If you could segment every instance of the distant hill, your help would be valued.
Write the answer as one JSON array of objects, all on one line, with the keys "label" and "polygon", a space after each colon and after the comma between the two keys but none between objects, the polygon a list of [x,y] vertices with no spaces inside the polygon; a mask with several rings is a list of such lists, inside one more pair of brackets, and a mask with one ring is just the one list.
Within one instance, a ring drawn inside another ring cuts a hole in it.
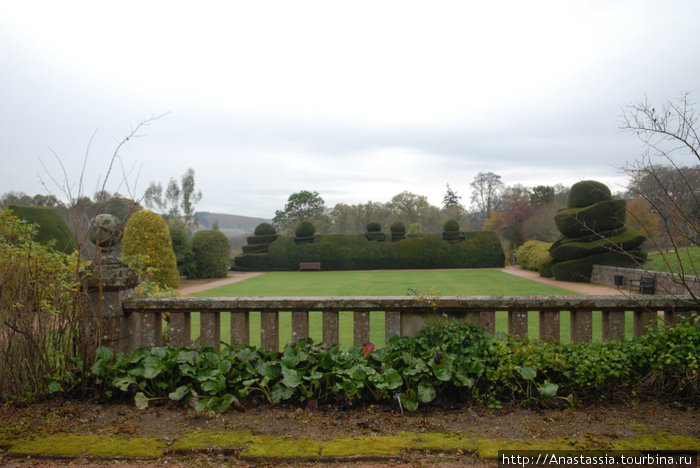
[{"label": "distant hill", "polygon": [[271,222],[271,220],[267,219],[243,216],[220,213],[202,212],[196,212],[195,217],[198,221],[201,228],[209,229],[213,226],[215,221],[218,223],[219,229],[227,234],[234,234],[238,233],[240,235],[252,233],[257,225],[264,222]]}]

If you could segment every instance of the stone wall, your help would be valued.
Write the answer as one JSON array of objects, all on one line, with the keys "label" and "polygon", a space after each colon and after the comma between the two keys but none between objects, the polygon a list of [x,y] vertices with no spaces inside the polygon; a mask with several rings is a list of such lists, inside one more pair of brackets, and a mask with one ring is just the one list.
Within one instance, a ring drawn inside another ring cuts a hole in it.
[{"label": "stone wall", "polygon": [[[673,277],[668,273],[653,271],[646,271],[641,269],[627,268],[608,266],[594,265],[591,280],[592,283],[615,287],[614,276],[619,275],[623,277],[623,283],[619,287],[620,289],[629,290],[629,280],[639,280],[643,274],[650,275],[656,279],[655,294],[686,295],[688,291],[683,285],[678,284],[678,280],[674,281]],[[685,277],[685,281],[691,288],[696,295],[700,295],[700,278],[689,275]]]}]

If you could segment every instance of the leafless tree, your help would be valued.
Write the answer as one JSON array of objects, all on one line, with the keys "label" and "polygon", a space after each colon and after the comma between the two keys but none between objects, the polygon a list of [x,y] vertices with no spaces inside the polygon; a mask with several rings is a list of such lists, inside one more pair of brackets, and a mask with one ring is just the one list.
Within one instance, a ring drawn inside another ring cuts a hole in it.
[{"label": "leafless tree", "polygon": [[685,247],[700,246],[700,137],[698,133],[698,115],[694,104],[690,99],[690,93],[683,93],[675,100],[666,102],[658,109],[646,99],[623,108],[621,129],[628,132],[634,132],[643,143],[644,149],[642,156],[638,161],[626,165],[623,169],[631,180],[629,191],[646,200],[661,221],[663,240],[646,234],[654,244],[677,284],[681,285],[697,300],[696,295],[688,283],[686,275],[699,275],[700,266]]}]

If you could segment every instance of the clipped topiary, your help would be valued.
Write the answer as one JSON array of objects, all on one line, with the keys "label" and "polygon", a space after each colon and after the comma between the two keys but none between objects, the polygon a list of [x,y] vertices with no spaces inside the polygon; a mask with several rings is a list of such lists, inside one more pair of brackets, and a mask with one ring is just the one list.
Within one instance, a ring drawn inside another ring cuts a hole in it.
[{"label": "clipped topiary", "polygon": [[405,225],[401,222],[394,222],[390,227],[392,238],[392,242],[396,242],[402,240],[406,238],[406,230]]},{"label": "clipped topiary", "polygon": [[77,244],[74,237],[67,224],[56,208],[18,205],[10,205],[9,208],[14,215],[23,220],[38,225],[35,240],[40,243],[46,245],[53,241],[53,248],[60,252],[70,253],[77,249]]},{"label": "clipped topiary", "polygon": [[367,224],[366,228],[367,232],[381,232],[381,227],[380,223],[376,222],[371,222]]},{"label": "clipped topiary", "polygon": [[279,237],[276,233],[275,227],[268,223],[262,223],[255,227],[254,236],[247,236],[247,246],[243,246],[243,253],[251,252],[264,253],[268,251],[269,245]]},{"label": "clipped topiary", "polygon": [[595,181],[582,181],[571,187],[567,208],[558,211],[555,217],[555,222],[563,237],[549,247],[551,262],[545,262],[537,268],[542,272],[547,273],[551,272],[557,280],[590,282],[593,264],[619,266],[633,266],[643,257],[639,249],[645,240],[643,234],[625,229],[626,213],[626,202],[622,200],[614,200],[607,186]]},{"label": "clipped topiary", "polygon": [[567,206],[569,208],[577,208],[586,207],[602,201],[612,200],[612,193],[606,185],[596,181],[587,180],[576,183],[572,186],[570,190]]},{"label": "clipped topiary", "polygon": [[198,231],[193,235],[192,242],[192,249],[194,253],[196,264],[196,276],[199,278],[219,278],[227,276],[230,263],[229,256],[230,246],[227,238],[220,230],[202,230]]},{"label": "clipped topiary", "polygon": [[545,264],[552,261],[549,250],[552,244],[553,243],[531,240],[526,242],[518,248],[516,253],[517,261],[521,268],[536,271],[540,271],[541,267]]},{"label": "clipped topiary", "polygon": [[366,233],[366,238],[371,241],[377,241],[381,242],[385,240],[386,236],[382,231],[381,233],[381,227],[380,223],[376,222],[369,222],[366,227],[367,232]]},{"label": "clipped topiary", "polygon": [[257,226],[256,227],[254,231],[254,235],[258,236],[265,235],[274,235],[276,234],[276,230],[272,224],[268,223],[262,223]]},{"label": "clipped topiary", "polygon": [[457,242],[464,241],[464,234],[459,231],[459,225],[456,220],[451,219],[444,223],[442,236],[443,240],[452,243]]},{"label": "clipped topiary", "polygon": [[146,268],[154,268],[150,278],[160,287],[167,288],[178,288],[180,283],[180,276],[178,272],[175,255],[169,231],[165,221],[157,214],[149,210],[133,213],[125,225],[122,250],[122,256],[131,256],[140,255],[147,256],[144,261]]},{"label": "clipped topiary", "polygon": [[454,219],[449,219],[449,220],[445,222],[443,229],[446,232],[459,232],[459,226],[458,222]]},{"label": "clipped topiary", "polygon": [[295,231],[295,241],[297,244],[302,243],[312,243],[314,240],[315,228],[313,224],[307,221],[302,221],[297,227]]}]

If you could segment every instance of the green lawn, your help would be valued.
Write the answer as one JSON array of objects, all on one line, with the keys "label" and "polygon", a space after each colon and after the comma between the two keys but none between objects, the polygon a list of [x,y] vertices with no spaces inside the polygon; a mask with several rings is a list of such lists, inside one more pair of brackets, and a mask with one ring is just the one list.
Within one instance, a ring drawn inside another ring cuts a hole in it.
[{"label": "green lawn", "polygon": [[[280,296],[364,296],[405,295],[409,288],[427,293],[449,296],[532,295],[573,295],[578,293],[521,278],[495,270],[434,270],[307,272],[274,272],[229,285],[205,291],[192,295],[202,297]],[[385,342],[384,313],[379,311],[370,313],[370,340],[379,346]],[[352,345],[352,312],[340,312],[340,347],[346,347]],[[280,348],[291,341],[291,313],[280,312]],[[320,312],[310,312],[309,317],[310,336],[316,341],[320,341],[322,333]],[[250,312],[251,345],[260,345],[260,313]],[[531,338],[539,337],[538,312],[530,312],[528,333]],[[569,341],[569,313],[563,312],[560,317],[562,341]],[[496,312],[496,330],[507,332],[507,312]],[[222,313],[222,340],[228,343],[230,335],[229,314]],[[593,329],[594,339],[601,339],[601,313],[597,311],[594,315]],[[199,316],[195,313],[192,318],[193,337],[199,336]],[[627,336],[632,334],[631,317],[629,313]]]},{"label": "green lawn", "polygon": [[670,263],[668,265],[659,251],[650,250],[648,256],[648,261],[644,268],[655,271],[667,272],[671,271],[675,272],[679,272],[679,264],[682,264],[685,274],[692,275],[696,275],[700,270],[700,247],[679,248],[678,255],[672,250],[665,253],[666,260]]}]

